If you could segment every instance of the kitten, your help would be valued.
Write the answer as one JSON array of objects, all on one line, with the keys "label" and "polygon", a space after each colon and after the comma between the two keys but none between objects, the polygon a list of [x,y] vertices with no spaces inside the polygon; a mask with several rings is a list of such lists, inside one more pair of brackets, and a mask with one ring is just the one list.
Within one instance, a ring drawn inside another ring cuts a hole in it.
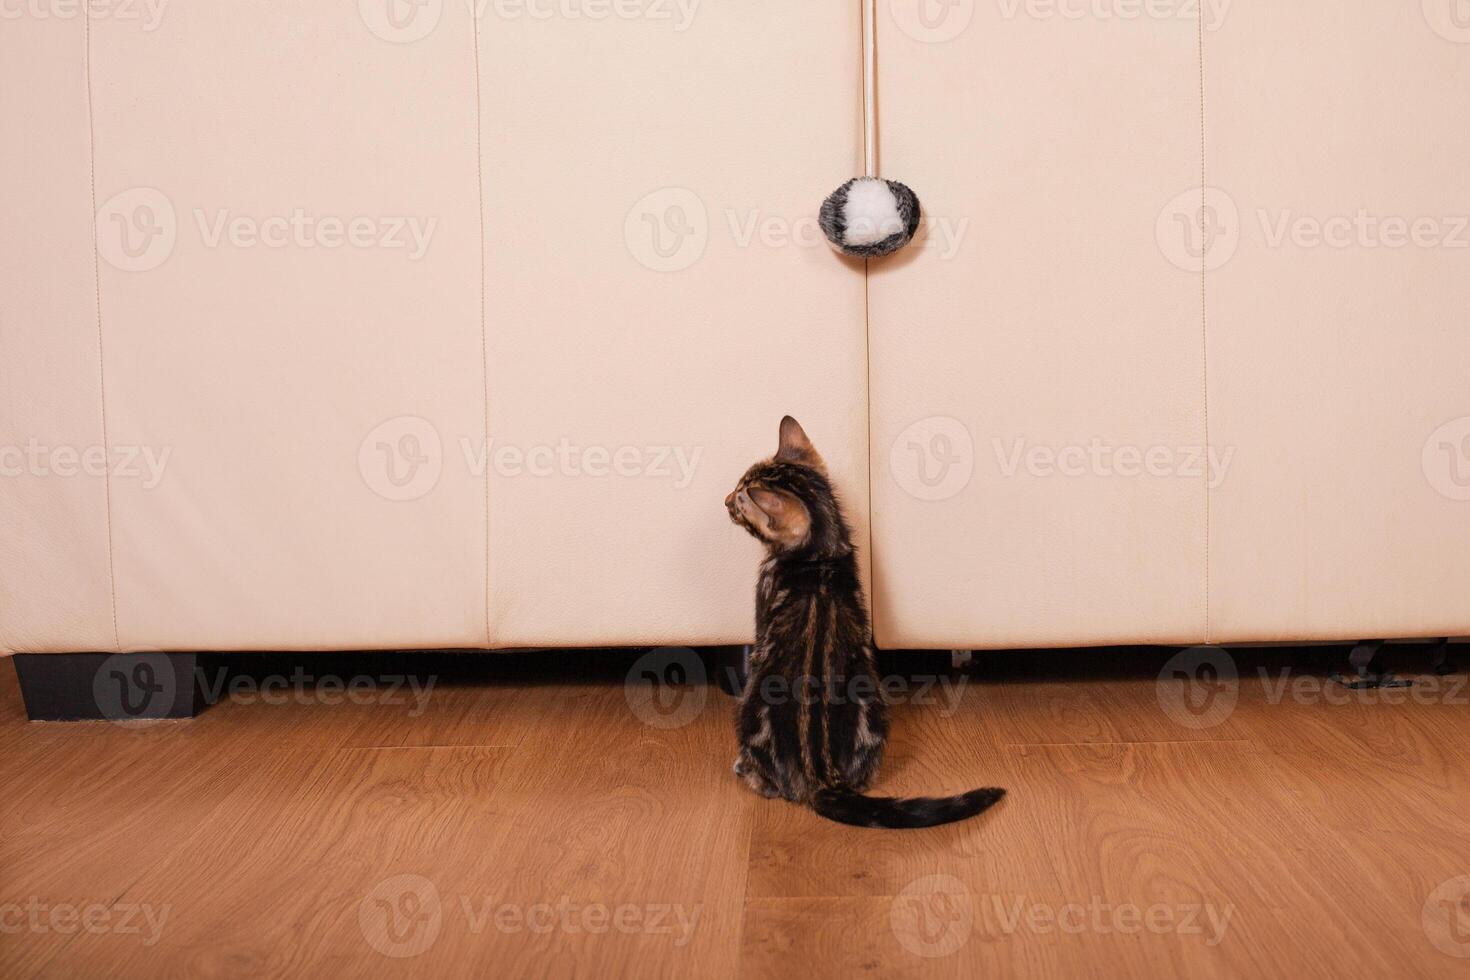
[{"label": "kitten", "polygon": [[782,419],[777,455],[751,467],[724,501],[731,519],[763,543],[768,553],[760,567],[756,601],[756,639],[739,708],[737,731],[740,749],[734,772],[758,793],[808,805],[823,817],[850,825],[895,828],[927,827],[964,819],[987,809],[1004,795],[1003,789],[983,788],[952,797],[899,799],[861,795],[879,763],[887,733],[886,707],[879,687],[870,626],[851,537],[821,459],[799,424],[789,416]]}]

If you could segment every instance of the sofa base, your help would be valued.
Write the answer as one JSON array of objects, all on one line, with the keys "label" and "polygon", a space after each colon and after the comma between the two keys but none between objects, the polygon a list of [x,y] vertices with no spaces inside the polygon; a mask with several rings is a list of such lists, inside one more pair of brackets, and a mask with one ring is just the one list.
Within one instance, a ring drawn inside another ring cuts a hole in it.
[{"label": "sofa base", "polygon": [[148,652],[120,654],[94,653],[51,654],[16,654],[13,659],[27,714],[31,721],[106,720],[120,722],[194,717],[210,703],[197,676],[197,654]]},{"label": "sofa base", "polygon": [[[277,656],[294,665],[293,654],[251,653],[242,664],[230,655],[147,652],[131,653],[16,654],[12,656],[27,715],[33,721],[111,720],[117,722],[191,718],[205,709],[237,670],[244,678],[285,678],[284,668],[274,664]],[[1341,644],[1292,645],[1311,668],[1353,689],[1410,685],[1391,671],[1384,655],[1391,651],[1421,647],[1418,643],[1396,644],[1374,639],[1358,642],[1344,664]],[[880,651],[880,669],[887,673],[973,671],[982,669],[985,659],[967,650]],[[748,674],[750,645],[693,647],[703,667],[704,676],[732,698],[741,696]],[[1437,675],[1457,673],[1451,641],[1441,637],[1428,645],[1428,657],[1414,656]],[[396,659],[387,667],[344,666],[339,660],[326,671],[333,676],[373,677],[385,669],[396,672],[410,669]],[[442,659],[427,666],[430,675],[456,672]],[[455,657],[484,651],[416,651],[415,661],[426,653]],[[1284,643],[1190,649],[1231,650],[1284,645]],[[565,667],[553,672],[553,676],[567,676]],[[206,668],[216,680],[206,683]],[[489,676],[474,672],[479,683]]]}]

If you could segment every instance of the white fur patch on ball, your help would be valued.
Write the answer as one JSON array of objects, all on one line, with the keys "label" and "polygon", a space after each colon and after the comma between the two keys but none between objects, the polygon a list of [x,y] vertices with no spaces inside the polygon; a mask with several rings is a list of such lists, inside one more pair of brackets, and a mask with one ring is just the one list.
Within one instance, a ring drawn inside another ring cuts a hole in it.
[{"label": "white fur patch on ball", "polygon": [[921,206],[913,190],[900,182],[873,177],[859,177],[847,181],[823,201],[818,217],[819,225],[832,245],[845,254],[857,257],[887,256],[907,244],[915,234],[921,219]]},{"label": "white fur patch on ball", "polygon": [[898,201],[886,181],[876,178],[863,178],[853,182],[848,191],[843,213],[845,243],[854,246],[872,245],[903,231],[905,222],[900,215]]}]

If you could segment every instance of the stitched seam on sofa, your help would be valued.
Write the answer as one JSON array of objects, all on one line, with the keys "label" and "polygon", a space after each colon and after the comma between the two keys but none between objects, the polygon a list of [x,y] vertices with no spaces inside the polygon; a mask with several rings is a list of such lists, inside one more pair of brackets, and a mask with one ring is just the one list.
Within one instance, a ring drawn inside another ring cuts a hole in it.
[{"label": "stitched seam on sofa", "polygon": [[[1207,295],[1207,258],[1202,254],[1200,277],[1202,404],[1203,452],[1207,461],[1210,457],[1208,338]],[[1207,181],[1205,77],[1205,35],[1202,11],[1197,16],[1197,33],[1200,105],[1200,170],[1201,216],[1205,213],[1208,191]],[[1209,465],[1205,466],[1204,482],[1204,555],[1203,584],[1204,590],[1203,635],[1206,645],[1211,641],[1211,559],[1210,555],[1212,508]]]},{"label": "stitched seam on sofa", "polygon": [[[475,94],[475,133],[477,193],[479,216],[479,244],[480,288],[479,305],[482,382],[482,419],[487,447],[489,438],[489,405],[488,346],[486,330],[486,287],[485,201],[483,173],[481,69],[480,63],[479,16],[471,16]],[[490,466],[484,468],[484,586],[482,590],[486,647],[492,647],[490,603]]]},{"label": "stitched seam on sofa", "polygon": [[[89,183],[92,224],[94,297],[97,333],[100,431],[104,455],[110,459],[107,412],[104,342],[100,279],[100,253],[96,223],[97,205],[95,143],[91,49],[91,6],[87,5],[83,19],[85,96],[87,108]],[[112,504],[110,467],[104,467],[103,477],[107,541],[110,606],[115,652],[122,653],[118,622],[116,581],[112,519]]]}]

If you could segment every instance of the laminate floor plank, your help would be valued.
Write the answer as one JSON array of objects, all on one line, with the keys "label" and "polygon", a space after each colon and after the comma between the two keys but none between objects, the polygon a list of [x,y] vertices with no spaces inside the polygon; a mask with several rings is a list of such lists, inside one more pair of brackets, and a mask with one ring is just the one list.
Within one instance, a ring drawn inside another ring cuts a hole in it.
[{"label": "laminate floor plank", "polygon": [[[1234,653],[1238,678],[1160,676],[1167,652],[1109,651],[1095,663],[1037,664],[1046,653],[1002,655],[967,675],[915,676],[893,707],[892,737],[873,792],[938,795],[990,784],[1007,787],[1007,798],[979,820],[915,833],[835,826],[801,807],[755,798],[732,777],[734,703],[712,686],[654,690],[626,682],[632,655],[601,653],[537,674],[534,661],[430,660],[418,693],[381,661],[336,664],[283,697],[262,698],[259,669],[196,720],[139,724],[25,722],[13,672],[0,664],[0,976],[328,976],[777,977],[1009,975],[1087,977],[1462,977],[1470,960],[1470,708],[1445,686],[1418,699],[1339,694],[1309,672],[1277,673],[1286,653]],[[351,699],[321,677],[373,676]]]}]

